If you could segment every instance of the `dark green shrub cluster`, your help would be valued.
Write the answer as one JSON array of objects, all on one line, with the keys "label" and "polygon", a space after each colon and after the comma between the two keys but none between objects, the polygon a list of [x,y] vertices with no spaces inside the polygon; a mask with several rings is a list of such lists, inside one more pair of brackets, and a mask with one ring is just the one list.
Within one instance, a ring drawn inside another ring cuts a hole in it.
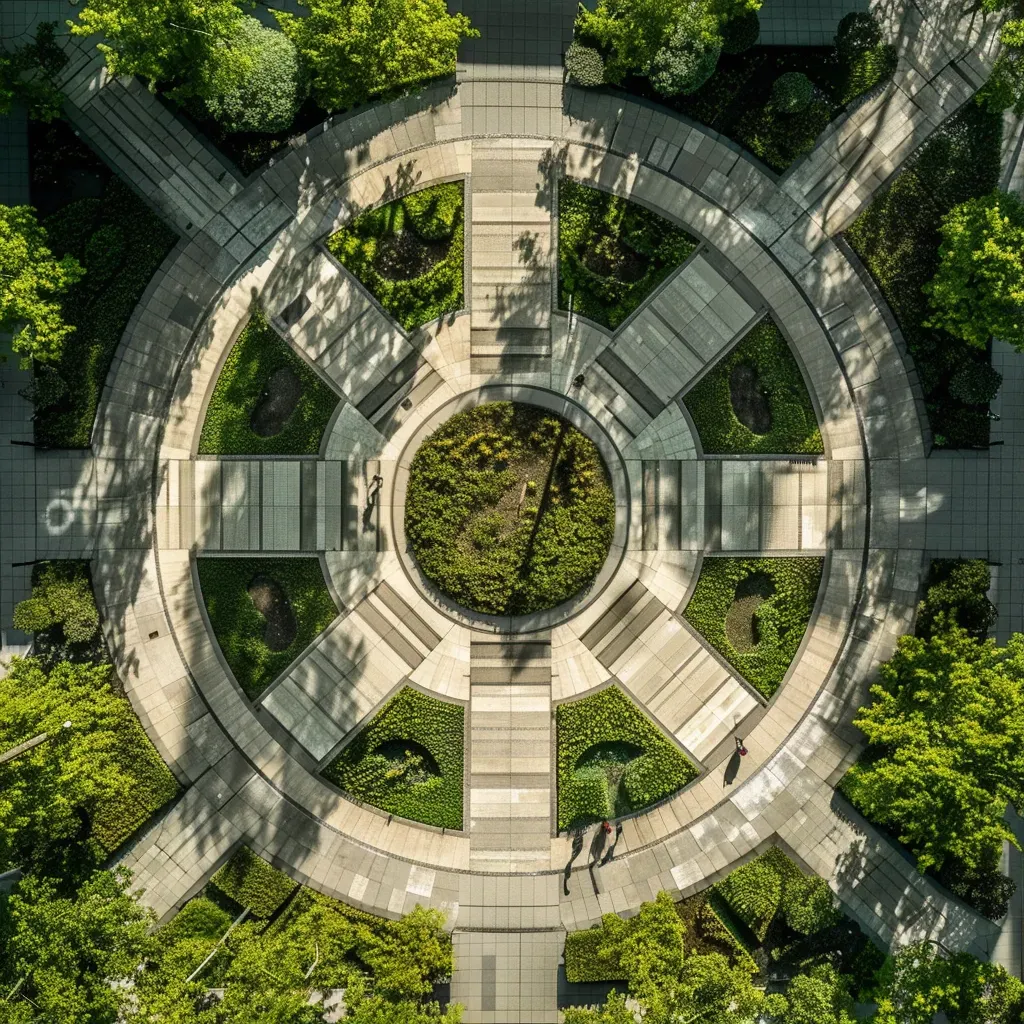
[{"label": "dark green shrub cluster", "polygon": [[698,768],[616,687],[610,687],[590,696],[558,705],[556,709],[558,784],[558,829],[569,829],[639,810],[675,793],[699,775]]},{"label": "dark green shrub cluster", "polygon": [[[208,406],[199,443],[199,454],[318,454],[324,431],[340,398],[275,332],[262,312],[257,310],[233,346],[222,368]],[[265,436],[255,433],[251,422],[254,411],[267,396],[267,387],[273,375],[283,370],[292,372],[299,382],[302,391],[294,410],[277,433]]]},{"label": "dark green shrub cluster", "polygon": [[69,253],[85,266],[86,274],[66,292],[61,301],[63,318],[77,329],[65,340],[61,358],[52,370],[40,368],[36,378],[41,386],[34,389],[35,415],[35,440],[48,447],[88,448],[99,397],[117,347],[131,315],[146,286],[177,239],[174,233],[118,178],[110,178],[102,199],[78,199],[44,219],[50,247],[57,258]]},{"label": "dark green shrub cluster", "polygon": [[324,776],[354,797],[397,816],[443,828],[462,829],[463,818],[464,707],[423,694],[407,686],[391,699],[323,771]]},{"label": "dark green shrub cluster", "polygon": [[[1001,115],[974,103],[968,104],[946,122],[913,157],[911,163],[847,230],[846,238],[870,272],[896,318],[919,375],[937,448],[961,448],[987,445],[989,433],[986,401],[969,402],[963,388],[967,365],[989,363],[989,355],[942,330],[924,326],[932,312],[922,287],[933,278],[939,266],[940,226],[943,216],[953,207],[969,199],[990,193],[998,185],[1002,128]],[[952,381],[959,376],[960,382],[955,388]]]},{"label": "dark green shrub cluster", "polygon": [[[785,339],[773,321],[769,317],[761,322],[683,397],[696,427],[704,452],[710,454],[818,454],[824,451],[816,415],[799,367]],[[766,434],[757,434],[738,419],[733,405],[730,382],[735,369],[740,366],[752,367],[770,413],[771,427]]]},{"label": "dark green shrub cluster", "polygon": [[225,894],[241,907],[248,908],[253,915],[260,918],[269,918],[279,909],[297,886],[293,880],[244,846],[237,849],[230,859],[210,880],[210,884]]},{"label": "dark green shrub cluster", "polygon": [[759,19],[756,11],[746,10],[730,19],[722,25],[722,53],[732,55],[739,54],[753,47],[759,39],[760,29]]},{"label": "dark green shrub cluster", "polygon": [[362,214],[327,239],[327,248],[349,271],[359,279],[389,313],[408,331],[463,307],[464,199],[462,181],[431,186]]},{"label": "dark green shrub cluster", "polygon": [[99,633],[99,614],[93,595],[88,562],[76,560],[56,560],[36,564],[33,568],[31,597],[15,606],[13,620],[16,629],[36,633],[36,653],[44,653],[47,660],[81,660],[86,651],[85,646]]},{"label": "dark green shrub cluster", "polygon": [[[237,682],[250,699],[254,699],[337,617],[337,610],[327,588],[318,558],[231,558],[201,557],[197,561],[201,591],[215,636]],[[249,595],[249,588],[256,577],[269,577],[284,590],[298,629],[292,642],[283,650],[272,650],[263,637],[267,623]]]},{"label": "dark green shrub cluster", "polygon": [[450,598],[465,608],[488,614],[526,614],[559,605],[591,584],[607,558],[614,530],[615,502],[607,471],[594,443],[564,420],[535,406],[499,402],[487,403],[453,416],[423,441],[411,464],[405,508],[405,530],[410,547],[424,575]]},{"label": "dark green shrub cluster", "polygon": [[927,638],[955,624],[979,639],[985,638],[998,619],[998,611],[987,596],[991,583],[990,568],[984,560],[944,559],[931,562],[925,597],[917,606],[916,635]]},{"label": "dark green shrub cluster", "polygon": [[[823,559],[798,557],[752,558],[709,557],[704,560],[695,590],[684,614],[687,619],[741,675],[767,698],[774,694],[789,667],[806,630],[820,584],[823,567]],[[750,578],[763,579],[768,586],[756,611],[757,641],[746,650],[738,649],[727,628],[726,621],[741,586]]]},{"label": "dark green shrub cluster", "polygon": [[789,114],[796,113],[806,108],[812,100],[814,92],[814,85],[808,77],[800,72],[788,72],[779,76],[773,84],[772,93],[772,99],[776,108],[780,113]]},{"label": "dark green shrub cluster", "polygon": [[567,981],[571,983],[594,983],[616,981],[625,981],[627,977],[625,970],[620,966],[618,957],[613,950],[606,949],[602,956],[602,948],[609,945],[605,929],[601,926],[596,926],[586,929],[566,933],[564,952],[564,962]]},{"label": "dark green shrub cluster", "polygon": [[618,327],[640,304],[647,295],[691,254],[697,243],[692,236],[646,208],[628,200],[563,178],[559,186],[558,235],[559,285],[560,305],[611,329]]}]

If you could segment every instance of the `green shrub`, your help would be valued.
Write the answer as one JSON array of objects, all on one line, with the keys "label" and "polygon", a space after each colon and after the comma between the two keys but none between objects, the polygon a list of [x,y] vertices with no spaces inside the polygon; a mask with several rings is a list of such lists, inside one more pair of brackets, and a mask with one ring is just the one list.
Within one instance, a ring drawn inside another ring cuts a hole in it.
[{"label": "green shrub", "polygon": [[[779,686],[797,650],[808,624],[821,580],[823,560],[819,558],[788,557],[760,558],[705,557],[692,598],[684,612],[686,618],[722,655],[745,678],[766,697],[770,697]],[[739,650],[726,627],[726,620],[741,584],[761,579],[771,586],[756,609],[757,641],[747,650]]]},{"label": "green shrub", "polygon": [[850,64],[857,56],[875,49],[881,42],[881,29],[875,17],[867,12],[850,12],[843,17],[838,25],[835,44],[841,60]]},{"label": "green shrub", "polygon": [[[814,409],[800,370],[784,337],[771,319],[767,318],[752,328],[743,340],[685,394],[684,401],[696,427],[704,452],[710,454],[823,454],[823,444]],[[736,367],[752,366],[770,412],[771,428],[766,434],[757,434],[738,419],[732,402],[730,382]]]},{"label": "green shrub", "polygon": [[41,445],[64,448],[84,448],[90,445],[92,426],[101,392],[116,350],[133,311],[148,283],[177,239],[174,233],[116,176],[108,182],[102,199],[77,199],[44,220],[50,246],[56,256],[72,255],[86,266],[85,276],[65,293],[62,302],[63,317],[77,329],[65,340],[62,355],[55,368],[65,387],[35,390],[35,441]]},{"label": "green shrub", "polygon": [[986,362],[969,361],[950,378],[949,389],[950,397],[969,405],[986,405],[996,397],[1003,380],[1002,375]]},{"label": "green shrub", "polygon": [[463,705],[445,702],[406,686],[390,700],[322,772],[325,777],[360,800],[401,817],[444,828],[461,829],[463,820],[464,711]]},{"label": "green shrub", "polygon": [[[198,447],[199,454],[269,455],[274,454],[317,454],[327,425],[339,400],[338,396],[288,345],[271,327],[262,312],[257,310],[233,346],[222,368],[208,406]],[[282,370],[291,371],[299,381],[301,393],[294,410],[276,433],[262,436],[253,429],[252,416],[267,393],[266,388],[273,375]]]},{"label": "green shrub", "polygon": [[561,307],[587,317],[608,328],[615,329],[637,308],[647,295],[691,254],[697,243],[689,234],[639,204],[563,178],[559,187],[558,235],[559,289]]},{"label": "green shrub", "polygon": [[804,110],[810,103],[814,94],[814,85],[807,76],[799,72],[787,72],[777,78],[773,84],[772,97],[775,108],[780,112],[786,114],[793,114]]},{"label": "green shrub", "polygon": [[780,908],[783,890],[783,878],[777,867],[762,856],[732,871],[727,877],[717,884],[718,889],[732,909],[760,940],[764,939],[768,927]]},{"label": "green shrub", "polygon": [[[188,977],[204,960],[231,925],[232,919],[230,914],[207,897],[200,896],[188,901],[174,917],[156,933],[154,958],[169,976],[180,978]],[[211,968],[216,971],[216,962]]]},{"label": "green shrub", "polygon": [[566,933],[564,956],[566,980],[571,983],[593,983],[628,980],[626,974],[613,950],[606,949],[602,956],[602,947],[608,945],[605,929],[601,926]]},{"label": "green shrub", "polygon": [[798,879],[794,879],[786,883],[781,902],[781,907],[788,925],[795,931],[803,935],[808,935],[824,930],[837,922],[839,916],[833,895],[826,881],[822,878],[814,875]]},{"label": "green shrub", "polygon": [[892,76],[896,69],[898,61],[896,48],[888,44],[880,44],[873,48],[856,54],[849,62],[842,65],[839,76],[837,100],[845,105],[872,89]]},{"label": "green shrub", "polygon": [[405,509],[405,532],[422,573],[447,596],[465,608],[488,614],[525,614],[556,606],[590,585],[607,559],[614,530],[615,502],[606,467],[594,442],[560,418],[534,406],[500,402],[484,404],[451,417],[422,442],[411,463]]},{"label": "green shrub", "polygon": [[[386,310],[408,331],[463,307],[464,203],[462,182],[435,185],[362,214],[328,238],[326,244],[331,253],[372,293]],[[388,276],[400,245],[407,267],[427,266],[425,270],[407,277]]]},{"label": "green shrub", "polygon": [[737,137],[751,152],[776,171],[784,172],[796,159],[812,151],[819,136],[828,126],[834,115],[828,101],[815,97],[802,109],[790,114],[780,110],[773,101],[751,111],[740,119],[736,127]]},{"label": "green shrub", "polygon": [[292,893],[298,884],[244,846],[237,849],[228,862],[210,878],[210,883],[237,903],[240,907],[249,908],[252,915],[261,918],[270,918]]},{"label": "green shrub", "polygon": [[32,597],[15,606],[13,620],[14,627],[23,631],[48,634],[38,638],[40,649],[48,655],[51,650],[58,650],[69,660],[81,660],[89,654],[82,646],[95,638],[99,630],[99,614],[93,595],[88,562],[75,560],[56,560],[39,563],[33,567]]},{"label": "green shrub", "polygon": [[[317,558],[234,558],[200,557],[197,562],[201,591],[215,636],[237,682],[250,699],[254,699],[337,617],[337,610],[328,590]],[[293,641],[282,650],[272,650],[263,637],[267,622],[254,604],[248,592],[251,583],[258,576],[270,578],[281,587],[295,616],[296,632]]]},{"label": "green shrub", "polygon": [[947,559],[934,560],[931,564],[925,597],[917,607],[916,635],[927,638],[956,624],[979,639],[984,638],[997,621],[998,611],[987,596],[991,583],[990,568],[984,560]]},{"label": "green shrub", "polygon": [[756,11],[746,10],[725,22],[721,27],[722,37],[722,53],[730,55],[738,54],[751,48],[758,42],[760,31],[759,19]]},{"label": "green shrub", "polygon": [[721,40],[717,37],[710,38],[693,32],[690,26],[684,22],[678,25],[667,44],[657,52],[651,66],[651,83],[657,91],[666,95],[685,94],[694,92],[710,78],[716,67],[721,50]]},{"label": "green shrub", "polygon": [[[558,705],[556,709],[558,779],[558,829],[569,829],[607,818],[609,806],[620,814],[642,809],[674,793],[696,778],[699,772],[683,753],[616,687],[610,687],[590,696]],[[597,773],[591,764],[580,773],[580,762],[599,745],[623,749],[638,748],[642,752],[632,760],[606,760],[603,787],[596,784]]]},{"label": "green shrub", "polygon": [[596,49],[584,45],[574,40],[568,48],[565,54],[565,63],[566,73],[572,81],[582,86],[598,86],[604,83],[604,60]]}]

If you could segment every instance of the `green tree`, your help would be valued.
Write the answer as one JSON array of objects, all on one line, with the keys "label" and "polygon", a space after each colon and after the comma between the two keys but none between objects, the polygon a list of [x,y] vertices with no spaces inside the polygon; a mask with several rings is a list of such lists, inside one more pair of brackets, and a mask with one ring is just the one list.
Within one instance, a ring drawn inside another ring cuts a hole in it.
[{"label": "green tree", "polygon": [[902,636],[893,657],[880,667],[879,682],[870,689],[875,702],[861,710],[855,722],[872,744],[866,756],[849,770],[842,782],[842,789],[868,818],[893,828],[916,855],[919,870],[940,866],[952,854],[972,869],[988,861],[1004,840],[1017,842],[1003,819],[1008,802],[1021,807],[1024,787],[1024,634],[1014,634],[1005,648],[998,648],[993,641],[977,642],[962,629],[954,628],[927,639]]},{"label": "green tree", "polygon": [[59,624],[68,643],[83,643],[93,638],[99,629],[99,616],[87,574],[79,569],[78,563],[62,563],[58,561],[48,563],[42,570],[33,586],[31,597],[15,606],[13,621],[16,628],[29,632],[38,632]]},{"label": "green tree", "polygon": [[633,1010],[628,1007],[625,997],[613,991],[608,997],[604,1005],[598,1008],[571,1007],[564,1010],[564,1024],[636,1024],[636,1018]]},{"label": "green tree", "polygon": [[35,1011],[28,1019],[55,1024],[114,1024],[130,1004],[131,989],[120,983],[133,977],[152,947],[148,932],[152,917],[138,902],[138,894],[129,892],[130,875],[122,868],[111,872],[95,872],[74,895],[62,895],[54,881],[29,875],[22,879],[9,897],[0,902],[0,934],[6,938],[0,968],[5,994],[16,988],[15,1000],[28,1000]]},{"label": "green tree", "polygon": [[638,915],[630,920],[619,947],[619,963],[629,979],[631,991],[641,998],[651,1002],[672,985],[678,977],[684,958],[684,940],[685,930],[670,894],[663,891],[658,894],[655,901],[642,903]]},{"label": "green tree", "polygon": [[982,559],[938,560],[932,563],[926,594],[917,609],[916,635],[926,638],[943,631],[951,625],[957,625],[978,639],[983,639],[997,620],[998,611],[986,595],[991,583],[989,566]]},{"label": "green tree", "polygon": [[1017,19],[1006,22],[1001,28],[1000,39],[1002,46],[987,81],[977,95],[977,101],[997,111],[1011,109],[1019,116],[1024,115],[1024,20]]},{"label": "green tree", "polygon": [[781,1018],[781,1024],[854,1024],[854,1003],[846,988],[844,980],[830,964],[815,966],[808,974],[801,974],[791,980],[786,991],[787,1007]]},{"label": "green tree", "polygon": [[450,940],[443,930],[444,914],[438,910],[418,907],[385,930],[374,934],[366,926],[359,932],[362,945],[360,956],[374,974],[376,993],[395,999],[416,999],[429,994],[435,981],[450,975],[453,966]]},{"label": "green tree", "polygon": [[444,0],[310,0],[308,16],[298,16],[284,12],[274,12],[283,31],[295,44],[310,68],[313,92],[318,103],[330,112],[347,108],[383,91],[407,86],[454,72],[458,46],[463,38],[479,35],[463,14],[449,14]]},{"label": "green tree", "polygon": [[8,113],[15,101],[23,103],[32,119],[48,123],[60,115],[63,96],[54,81],[55,75],[66,65],[68,58],[55,39],[56,22],[46,22],[39,25],[33,42],[23,45],[12,52],[0,52],[0,114]]},{"label": "green tree", "polygon": [[719,31],[719,19],[705,6],[693,0],[679,8],[674,28],[651,62],[651,82],[658,91],[667,95],[694,93],[713,74],[722,48],[722,38]]},{"label": "green tree", "polygon": [[64,321],[58,296],[80,279],[85,271],[71,255],[56,261],[47,245],[46,233],[37,221],[34,210],[27,206],[9,207],[0,204],[0,329],[13,332],[12,344],[15,351],[23,354],[22,366],[27,367],[32,359],[52,362],[60,357],[64,340],[75,329]]},{"label": "green tree", "polygon": [[944,217],[940,228],[942,239],[939,270],[922,289],[929,297],[932,314],[925,326],[940,328],[980,349],[985,348],[993,335],[1024,350],[1024,203],[1015,196],[997,191],[954,206]]}]

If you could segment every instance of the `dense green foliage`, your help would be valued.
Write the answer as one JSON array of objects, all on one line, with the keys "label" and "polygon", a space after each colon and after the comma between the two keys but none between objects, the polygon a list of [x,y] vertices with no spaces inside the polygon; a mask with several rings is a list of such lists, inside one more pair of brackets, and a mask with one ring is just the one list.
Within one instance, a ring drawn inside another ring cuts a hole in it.
[{"label": "dense green foliage", "polygon": [[[57,373],[36,391],[35,441],[53,447],[88,448],[96,409],[115,351],[139,298],[177,238],[128,187],[115,177],[110,179],[102,199],[79,199],[46,218],[44,224],[54,254],[73,257],[85,266],[85,276],[68,290],[61,303],[63,316],[76,330],[65,340],[60,360],[53,365]],[[36,385],[44,383],[37,366]]]},{"label": "dense green foliage", "polygon": [[23,103],[31,120],[49,122],[60,116],[63,95],[54,83],[54,78],[66,65],[69,59],[55,38],[56,22],[42,22],[37,25],[34,40],[11,51],[0,51],[0,114],[8,114],[15,102]]},{"label": "dense green foliage", "polygon": [[227,863],[210,878],[210,884],[228,896],[243,908],[248,908],[255,917],[270,918],[292,893],[296,885],[287,875],[273,867],[246,847],[238,848]]},{"label": "dense green foliage", "polygon": [[50,561],[34,566],[32,596],[15,606],[13,620],[15,628],[28,632],[59,631],[60,637],[66,644],[76,645],[84,644],[94,638],[99,629],[99,615],[93,595],[87,562],[78,561]]},{"label": "dense green foliage", "polygon": [[[688,621],[764,696],[770,697],[781,682],[800,644],[812,612],[821,579],[823,562],[821,558],[787,557],[751,559],[724,557],[704,558],[696,588],[684,614]],[[747,624],[755,642],[738,646],[737,636],[731,632],[727,621],[734,602],[757,597],[762,599],[751,612],[755,629]],[[753,589],[750,595],[745,594],[745,583]]]},{"label": "dense green foliage", "polygon": [[772,100],[777,110],[783,114],[793,114],[802,111],[811,103],[814,93],[814,85],[808,77],[800,72],[788,72],[779,76],[772,85]]},{"label": "dense green foliage", "polygon": [[979,639],[983,639],[995,624],[998,612],[986,594],[992,582],[988,564],[982,560],[947,559],[932,561],[930,569],[925,597],[918,605],[916,627],[916,635],[927,639],[954,623]]},{"label": "dense green foliage", "polygon": [[604,61],[599,51],[574,40],[567,49],[564,60],[567,75],[572,81],[584,86],[596,86],[602,84],[604,80]]},{"label": "dense green foliage", "polygon": [[84,270],[74,256],[64,253],[58,259],[48,246],[47,232],[38,224],[33,208],[26,206],[11,207],[0,205],[0,278],[4,282],[0,294],[0,330],[12,333],[12,348],[22,355],[22,365],[27,368],[35,360],[52,363],[60,359],[67,338],[75,329],[74,323],[65,320],[59,298],[83,276]]},{"label": "dense green foliage", "polygon": [[157,809],[177,794],[177,783],[146,736],[128,701],[112,692],[110,666],[59,664],[48,675],[34,659],[13,659],[6,676],[0,679],[0,752],[45,733],[48,739],[0,766],[0,872],[11,866],[41,866],[61,871],[72,877],[118,848]]},{"label": "dense green foliage", "polygon": [[969,361],[952,375],[949,384],[949,393],[952,398],[969,405],[973,404],[980,405],[986,404],[993,400],[997,395],[1003,379],[1001,374],[986,362]]},{"label": "dense green foliage", "polygon": [[[256,311],[232,348],[222,368],[208,406],[199,443],[199,454],[318,454],[326,426],[339,400],[337,395],[288,345],[272,328],[261,311]],[[252,425],[253,413],[266,397],[268,384],[274,374],[284,370],[290,371],[299,381],[301,393],[294,410],[277,433],[262,435],[255,432]]]},{"label": "dense green foliage", "polygon": [[636,309],[647,295],[688,257],[697,244],[693,237],[645,207],[626,199],[563,178],[559,184],[558,215],[559,300],[561,306],[614,330]]},{"label": "dense green foliage", "polygon": [[397,816],[444,828],[462,829],[463,821],[464,712],[463,705],[442,701],[406,686],[387,703],[323,771],[324,776],[357,798]]},{"label": "dense green foliage", "polygon": [[[708,454],[816,454],[824,451],[816,415],[799,367],[785,339],[773,321],[769,317],[761,322],[683,397],[697,430],[703,451]],[[767,433],[757,434],[737,418],[731,395],[730,382],[736,367],[749,366],[755,371],[757,383],[770,413],[771,427]]]},{"label": "dense green foliage", "polygon": [[[327,588],[318,558],[227,558],[205,557],[197,560],[198,573],[203,597],[215,636],[236,680],[249,698],[254,699],[337,617],[337,610]],[[283,590],[295,619],[297,629],[293,640],[282,650],[273,650],[265,640],[266,620],[249,595],[249,587],[257,577],[266,577],[276,582]]]},{"label": "dense green foliage", "polygon": [[956,206],[943,217],[939,230],[942,238],[936,275],[923,286],[933,313],[924,326],[943,330],[983,351],[993,335],[1024,350],[1024,202],[1014,195],[996,190],[987,195],[971,199]]},{"label": "dense green foliage", "polygon": [[969,447],[988,443],[989,422],[984,404],[966,404],[951,393],[950,381],[969,361],[988,362],[987,354],[941,329],[926,326],[932,312],[923,289],[940,268],[940,227],[944,216],[954,207],[970,199],[989,194],[998,182],[1000,164],[1001,114],[976,104],[969,104],[951,118],[925,144],[887,190],[878,196],[846,232],[846,237],[873,276],[897,320],[921,381],[937,447]]},{"label": "dense green foliage", "polygon": [[365,285],[381,304],[405,329],[411,330],[463,307],[464,222],[464,187],[461,181],[430,186],[362,214],[328,238],[326,244],[330,252]]},{"label": "dense green foliage", "polygon": [[1007,20],[1001,27],[1000,35],[1001,47],[988,79],[976,96],[976,100],[996,112],[1012,109],[1018,117],[1024,115],[1024,18]]},{"label": "dense green foliage", "polygon": [[493,401],[454,415],[423,441],[411,464],[405,507],[405,533],[423,574],[446,595],[465,608],[488,614],[526,614],[560,605],[591,584],[607,558],[614,530],[615,502],[607,471],[596,445],[566,421],[538,407]]},{"label": "dense green foliage", "polygon": [[445,0],[308,0],[309,14],[300,15],[274,11],[281,28],[295,43],[310,69],[314,96],[321,107],[331,112],[351,107],[386,90],[414,85],[454,72],[458,45],[465,38],[479,35],[464,14],[449,14]]},{"label": "dense green foliage", "polygon": [[951,856],[973,870],[992,864],[1005,840],[1016,842],[1003,818],[1008,802],[1020,807],[1024,801],[1024,635],[1014,633],[1005,649],[991,641],[979,642],[955,627],[926,639],[902,636],[893,657],[881,666],[878,682],[870,689],[875,702],[861,709],[854,723],[865,733],[870,747],[843,778],[842,790],[869,819],[892,828],[915,856],[920,870],[940,866]]},{"label": "dense green foliage", "polygon": [[698,776],[698,770],[681,751],[633,703],[621,690],[613,686],[581,699],[559,704],[556,709],[558,782],[558,829],[570,829],[644,808],[676,792]]}]

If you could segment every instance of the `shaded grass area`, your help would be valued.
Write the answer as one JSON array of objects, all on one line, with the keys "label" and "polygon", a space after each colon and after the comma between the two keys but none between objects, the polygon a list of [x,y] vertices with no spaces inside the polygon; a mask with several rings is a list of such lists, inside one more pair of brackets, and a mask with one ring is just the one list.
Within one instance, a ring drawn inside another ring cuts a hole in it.
[{"label": "shaded grass area", "polygon": [[[199,442],[199,454],[317,454],[324,431],[339,400],[338,396],[273,330],[262,311],[256,311],[233,346],[222,368],[209,403]],[[282,393],[291,384],[290,393]]]},{"label": "shaded grass area", "polygon": [[57,379],[41,380],[37,363],[35,442],[53,448],[88,448],[100,396],[116,350],[133,311],[147,285],[178,238],[118,177],[108,179],[101,198],[81,198],[48,215],[43,222],[53,254],[58,258],[68,253],[76,257],[87,270],[83,278],[66,292],[61,300],[62,316],[77,329],[65,340],[62,356],[54,366]]},{"label": "shaded grass area", "polygon": [[445,594],[464,608],[488,614],[526,614],[556,606],[592,584],[608,554],[614,530],[615,500],[607,470],[594,442],[561,418],[534,406],[493,401],[454,415],[423,441],[411,464],[405,511],[405,531],[422,573]]},{"label": "shaded grass area", "polygon": [[[324,580],[319,561],[315,558],[232,558],[200,557],[197,562],[201,591],[215,636],[238,683],[250,699],[254,699],[337,617],[337,611]],[[286,648],[276,650],[266,641],[268,622],[257,609],[249,592],[254,579],[259,577],[271,579],[281,588],[295,617],[296,633]]]},{"label": "shaded grass area", "polygon": [[699,770],[621,690],[613,686],[587,697],[557,705],[556,712],[558,780],[558,829],[570,829],[642,809],[676,792],[698,776]]},{"label": "shaded grass area", "polygon": [[230,898],[242,908],[248,907],[254,916],[267,919],[277,911],[294,890],[297,884],[287,875],[276,869],[245,846],[237,849],[228,862],[212,876],[209,884]]},{"label": "shaded grass area", "polygon": [[922,288],[935,274],[939,265],[939,227],[943,216],[955,205],[993,191],[999,180],[1002,115],[972,101],[951,117],[913,157],[887,190],[876,197],[844,235],[870,272],[896,318],[919,375],[936,446],[944,448],[967,448],[987,445],[989,437],[988,405],[968,405],[950,395],[950,379],[969,361],[988,363],[990,356],[946,332],[923,326],[930,313],[929,301]]},{"label": "shaded grass area", "polygon": [[618,327],[640,304],[646,296],[690,255],[698,243],[691,235],[640,204],[567,179],[562,179],[559,186],[558,215],[559,305],[611,329]]},{"label": "shaded grass area", "polygon": [[[753,326],[747,336],[683,397],[697,430],[704,452],[710,454],[820,454],[824,450],[815,412],[799,367],[785,339],[770,317]],[[757,433],[737,416],[736,376],[744,367],[753,370],[748,386],[759,391],[767,410],[768,429]]]},{"label": "shaded grass area", "polygon": [[[724,658],[765,697],[771,697],[788,670],[809,622],[821,580],[823,558],[745,558],[711,557],[704,560],[694,593],[685,610],[685,617]],[[752,617],[748,635],[741,634],[734,617],[730,623],[730,612],[735,602],[753,596],[761,597],[759,601],[750,603]]]},{"label": "shaded grass area", "polygon": [[462,181],[431,186],[362,214],[326,239],[327,248],[351,273],[359,279],[389,313],[408,331],[463,307],[464,187]]},{"label": "shaded grass area", "polygon": [[397,816],[444,828],[461,829],[463,820],[464,712],[462,705],[445,702],[407,686],[391,699],[322,772],[325,777],[356,798]]}]

